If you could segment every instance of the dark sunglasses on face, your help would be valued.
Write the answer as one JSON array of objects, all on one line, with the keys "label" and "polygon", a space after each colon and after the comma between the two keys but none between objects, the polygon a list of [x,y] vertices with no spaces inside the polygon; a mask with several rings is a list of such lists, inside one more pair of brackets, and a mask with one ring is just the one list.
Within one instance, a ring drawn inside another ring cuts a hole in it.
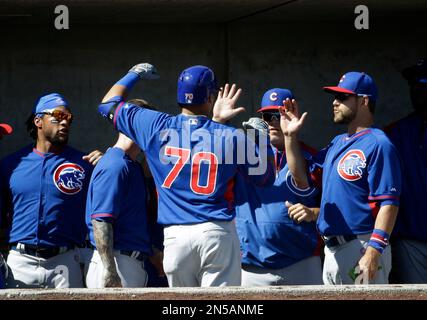
[{"label": "dark sunglasses on face", "polygon": [[344,101],[353,96],[356,96],[352,94],[342,93],[338,93],[334,95],[335,99],[340,101]]},{"label": "dark sunglasses on face", "polygon": [[70,113],[65,113],[59,110],[54,110],[51,112],[42,112],[39,114],[44,114],[49,115],[55,118],[56,120],[60,122],[63,120],[67,120],[67,122],[71,123],[73,120],[73,115]]},{"label": "dark sunglasses on face", "polygon": [[274,120],[279,121],[280,121],[280,112],[263,112],[262,115],[262,119],[267,122],[270,122]]}]

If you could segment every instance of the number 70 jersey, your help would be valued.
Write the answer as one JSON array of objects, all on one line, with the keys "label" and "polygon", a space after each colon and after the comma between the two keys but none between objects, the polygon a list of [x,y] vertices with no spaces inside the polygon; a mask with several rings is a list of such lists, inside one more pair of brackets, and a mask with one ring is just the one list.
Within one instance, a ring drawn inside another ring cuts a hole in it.
[{"label": "number 70 jersey", "polygon": [[[258,147],[239,130],[215,122],[204,116],[191,116],[182,114],[175,116],[143,108],[127,103],[122,103],[118,108],[113,122],[117,130],[121,132],[137,143],[146,156],[151,171],[155,181],[159,198],[158,213],[158,222],[165,225],[184,224],[190,224],[216,220],[227,221],[234,219],[235,215],[233,200],[233,183],[235,175],[240,170],[249,181],[258,185],[271,185],[274,181],[274,168],[262,154]],[[270,144],[266,143],[265,155],[273,154]]]}]

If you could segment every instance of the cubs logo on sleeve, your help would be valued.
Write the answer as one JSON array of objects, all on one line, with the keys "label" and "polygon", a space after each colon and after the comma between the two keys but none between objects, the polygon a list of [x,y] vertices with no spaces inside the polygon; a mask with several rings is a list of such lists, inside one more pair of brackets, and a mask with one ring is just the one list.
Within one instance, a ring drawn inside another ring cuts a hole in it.
[{"label": "cubs logo on sleeve", "polygon": [[366,159],[365,155],[362,150],[356,149],[352,149],[347,152],[340,160],[338,163],[337,170],[341,178],[348,181],[355,181],[361,179],[363,174],[363,169],[366,168]]},{"label": "cubs logo on sleeve", "polygon": [[85,171],[82,167],[77,164],[73,163],[65,163],[58,166],[54,173],[53,178],[54,183],[57,188],[64,194],[73,195],[78,193],[82,190],[83,186],[83,180],[85,177]]}]

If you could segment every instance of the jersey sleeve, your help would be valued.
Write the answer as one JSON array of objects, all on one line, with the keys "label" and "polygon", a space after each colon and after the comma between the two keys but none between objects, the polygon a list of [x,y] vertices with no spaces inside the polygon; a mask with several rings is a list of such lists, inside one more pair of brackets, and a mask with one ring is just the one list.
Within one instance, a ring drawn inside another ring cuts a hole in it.
[{"label": "jersey sleeve", "polygon": [[399,205],[399,198],[401,191],[402,180],[401,173],[401,161],[395,147],[388,141],[379,145],[374,151],[368,166],[368,181],[370,190],[369,201],[374,202],[380,202],[380,206],[389,205]]},{"label": "jersey sleeve", "polygon": [[152,136],[163,128],[166,121],[170,116],[167,114],[151,110],[128,103],[122,103],[117,107],[113,122],[116,129],[124,134],[139,145],[142,150],[145,151],[149,141]]},{"label": "jersey sleeve", "polygon": [[[238,135],[236,143],[238,144],[234,150],[238,153],[236,156],[239,165],[238,169],[245,179],[258,186],[269,186],[273,184],[275,180],[275,173],[274,152],[271,146],[268,135],[266,141],[262,142],[255,142],[245,134],[240,135]],[[244,160],[242,156],[239,152],[240,149],[239,144],[244,144],[246,147],[244,155]]]},{"label": "jersey sleeve", "polygon": [[126,179],[126,171],[116,164],[109,167],[108,170],[104,169],[94,173],[91,183],[92,198],[91,203],[91,210],[90,214],[91,218],[101,221],[111,222],[119,217],[122,199],[125,199],[126,187],[125,181]]}]

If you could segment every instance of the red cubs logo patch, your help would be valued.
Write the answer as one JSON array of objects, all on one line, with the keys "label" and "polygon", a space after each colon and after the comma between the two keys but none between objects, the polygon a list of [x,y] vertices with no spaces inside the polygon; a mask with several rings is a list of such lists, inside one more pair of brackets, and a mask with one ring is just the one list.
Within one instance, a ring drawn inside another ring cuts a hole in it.
[{"label": "red cubs logo patch", "polygon": [[337,171],[342,178],[348,181],[355,181],[361,179],[363,174],[363,169],[366,168],[366,158],[364,154],[361,150],[354,149],[347,152],[340,160],[337,167]]},{"label": "red cubs logo patch", "polygon": [[85,173],[84,169],[80,166],[76,164],[72,163],[66,163],[59,166],[55,171],[53,176],[53,180],[55,185],[61,192],[69,195],[73,195],[81,191],[83,187],[83,180],[85,177]]}]

